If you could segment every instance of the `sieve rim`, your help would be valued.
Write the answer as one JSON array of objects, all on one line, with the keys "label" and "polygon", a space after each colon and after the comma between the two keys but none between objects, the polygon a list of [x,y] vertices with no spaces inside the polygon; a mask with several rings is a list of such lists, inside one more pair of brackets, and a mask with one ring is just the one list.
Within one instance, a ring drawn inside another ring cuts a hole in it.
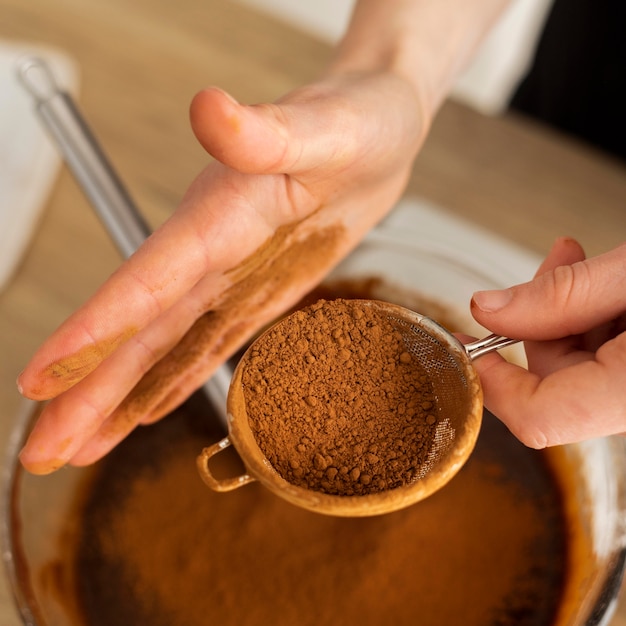
[{"label": "sieve rim", "polygon": [[[463,423],[463,428],[456,432],[450,452],[446,452],[446,462],[438,465],[423,477],[388,490],[361,495],[349,495],[329,494],[304,488],[290,482],[281,476],[261,450],[251,429],[247,415],[242,379],[247,357],[254,344],[247,349],[235,369],[227,398],[227,417],[230,440],[241,458],[247,473],[275,494],[292,503],[306,509],[324,514],[349,517],[372,516],[390,512],[404,508],[427,497],[445,485],[461,468],[470,456],[479,434],[483,410],[480,380],[462,343],[440,324],[428,317],[401,306],[377,300],[357,300],[366,306],[374,306],[385,313],[409,322],[425,330],[445,345],[461,367],[468,385],[468,394],[471,399],[471,409]],[[264,331],[259,338],[272,331],[285,321],[284,317]]]}]

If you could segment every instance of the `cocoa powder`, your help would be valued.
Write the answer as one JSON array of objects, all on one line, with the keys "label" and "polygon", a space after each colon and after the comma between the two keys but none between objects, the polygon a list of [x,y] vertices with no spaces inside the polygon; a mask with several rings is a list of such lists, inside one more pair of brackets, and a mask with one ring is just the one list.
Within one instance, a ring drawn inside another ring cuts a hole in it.
[{"label": "cocoa powder", "polygon": [[362,306],[361,301],[337,299],[333,301],[322,300],[287,317],[259,338],[248,353],[242,375],[243,390],[250,427],[261,450],[278,473],[290,483],[320,492],[337,495],[363,495],[395,488],[417,479],[430,451],[437,423],[437,408],[431,382],[422,364],[408,352],[402,335],[376,306]]},{"label": "cocoa powder", "polygon": [[[546,464],[546,453],[525,448],[496,419],[487,417],[475,453],[447,487],[412,507],[387,515],[364,518],[340,518],[312,513],[287,503],[257,483],[224,495],[210,491],[200,480],[193,462],[199,448],[222,435],[211,430],[211,407],[198,399],[155,425],[138,430],[95,467],[95,476],[83,484],[77,519],[68,520],[67,537],[49,571],[62,583],[74,579],[76,587],[66,587],[57,595],[65,605],[69,598],[78,598],[81,616],[73,626],[110,626],[116,624],[144,624],[148,626],[264,626],[409,625],[438,626],[553,626],[560,600],[568,558],[566,543],[569,531],[562,518],[558,489]],[[220,471],[233,476],[238,470],[235,459],[220,458]]]},{"label": "cocoa powder", "polygon": [[179,405],[187,395],[186,379],[195,378],[199,381],[198,370],[206,377],[207,362],[219,363],[235,353],[258,329],[260,324],[270,322],[277,302],[292,299],[297,292],[302,294],[307,284],[312,287],[323,278],[324,266],[319,260],[338,254],[346,235],[344,227],[334,225],[314,227],[306,219],[279,228],[271,238],[241,264],[226,273],[226,277],[233,282],[217,301],[205,303],[206,312],[200,316],[178,343],[146,373],[100,430],[107,436],[120,437],[128,432],[147,415],[154,421]]},{"label": "cocoa powder", "polygon": [[[79,613],[67,622],[77,626],[110,626],[114,624],[144,624],[152,626],[197,626],[211,623],[233,626],[313,626],[342,624],[381,625],[554,626],[565,583],[570,580],[571,541],[575,528],[563,507],[561,486],[554,473],[551,452],[527,449],[496,419],[487,414],[473,455],[448,486],[416,505],[388,515],[365,518],[338,518],[311,513],[289,504],[257,483],[224,495],[212,492],[199,480],[194,461],[199,449],[224,435],[204,398],[198,393],[165,420],[135,432],[85,475],[75,494],[75,512],[59,532],[57,556],[34,575],[49,581],[55,601],[69,611],[76,601]],[[357,284],[353,281],[318,290],[309,303],[323,297],[381,297],[377,281]],[[234,476],[243,470],[230,448],[216,459],[224,476]],[[398,290],[389,300],[411,307],[410,294]],[[429,315],[428,306],[412,306]]]}]

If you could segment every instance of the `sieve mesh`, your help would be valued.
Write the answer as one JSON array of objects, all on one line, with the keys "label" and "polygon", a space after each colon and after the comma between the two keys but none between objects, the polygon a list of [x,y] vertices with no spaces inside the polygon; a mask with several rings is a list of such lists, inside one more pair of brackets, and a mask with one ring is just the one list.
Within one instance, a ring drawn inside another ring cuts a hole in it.
[{"label": "sieve mesh", "polygon": [[[306,484],[302,485],[283,478],[259,444],[257,433],[250,425],[242,378],[250,352],[246,352],[236,368],[228,395],[229,437],[207,449],[200,460],[202,477],[214,490],[216,482],[210,475],[207,461],[224,443],[235,446],[246,466],[246,475],[227,482],[223,490],[228,490],[257,479],[278,495],[293,503],[318,512],[346,516],[369,516],[401,509],[430,495],[447,483],[457,472],[471,453],[480,427],[482,395],[469,353],[449,332],[431,320],[412,311],[386,302],[364,300],[351,302],[351,307],[374,307],[390,324],[382,331],[400,335],[403,350],[409,353],[417,366],[411,374],[419,377],[417,402],[428,403],[423,412],[402,412],[409,417],[419,416],[431,427],[417,436],[391,440],[381,436],[380,441],[390,446],[388,458],[390,471],[386,473],[387,488],[363,494],[350,491],[348,486],[345,493],[331,494]],[[314,465],[310,475],[323,481],[325,473]],[[313,425],[324,434],[325,417],[322,410],[319,424]],[[383,430],[394,427],[392,417],[385,417]],[[348,443],[358,441],[361,433],[348,434]],[[274,416],[282,414],[274,411],[270,416],[270,425],[275,426]],[[360,429],[370,428],[366,420],[361,420]],[[423,396],[424,375],[429,383]],[[298,442],[302,437],[297,428],[294,433]],[[372,336],[381,341],[380,329]],[[393,351],[399,347],[394,336]],[[272,376],[278,374],[278,368],[274,367]],[[434,430],[432,424],[431,415],[435,415]],[[362,456],[355,446],[354,453]],[[362,332],[369,332],[366,324]]]},{"label": "sieve mesh", "polygon": [[[429,453],[417,473],[416,480],[422,479],[443,461],[452,448],[459,428],[464,422],[471,410],[472,398],[466,372],[466,366],[462,363],[451,349],[450,342],[433,334],[430,329],[419,325],[413,320],[409,320],[389,314],[388,319],[401,334],[407,351],[422,365],[431,383],[436,402],[437,425]],[[441,336],[446,337],[445,330]]]}]

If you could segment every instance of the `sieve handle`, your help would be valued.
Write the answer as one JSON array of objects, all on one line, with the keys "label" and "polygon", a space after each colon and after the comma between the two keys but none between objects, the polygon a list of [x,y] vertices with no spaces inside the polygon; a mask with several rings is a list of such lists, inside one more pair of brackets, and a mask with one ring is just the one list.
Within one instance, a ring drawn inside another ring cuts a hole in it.
[{"label": "sieve handle", "polygon": [[232,445],[232,443],[229,437],[222,438],[222,440],[203,449],[201,453],[197,458],[197,467],[201,477],[207,486],[217,492],[227,492],[236,489],[256,480],[254,477],[248,474],[243,474],[239,476],[222,479],[217,479],[212,473],[209,466],[210,460],[216,455]]},{"label": "sieve handle", "polygon": [[484,338],[465,344],[464,347],[469,357],[473,360],[491,352],[501,349],[519,342],[520,340],[505,337],[494,334],[492,334]]}]

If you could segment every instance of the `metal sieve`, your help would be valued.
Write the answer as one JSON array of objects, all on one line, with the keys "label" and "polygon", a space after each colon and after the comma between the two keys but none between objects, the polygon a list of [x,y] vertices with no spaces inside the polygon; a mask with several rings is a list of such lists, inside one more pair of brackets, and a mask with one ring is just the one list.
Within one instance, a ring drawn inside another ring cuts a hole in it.
[{"label": "metal sieve", "polygon": [[[215,491],[223,492],[235,489],[257,480],[277,495],[298,506],[321,513],[340,516],[371,516],[395,511],[422,500],[444,486],[461,468],[474,448],[482,420],[482,388],[472,360],[518,341],[495,335],[464,345],[453,335],[434,321],[409,309],[385,302],[370,300],[359,300],[352,303],[364,307],[375,307],[401,335],[406,351],[423,366],[430,380],[436,401],[436,427],[428,453],[420,466],[416,478],[410,482],[388,490],[362,495],[333,495],[297,486],[284,479],[276,470],[262,452],[250,427],[242,383],[242,375],[255,344],[249,347],[236,368],[228,391],[227,406],[229,435],[203,450],[197,460],[199,472],[205,483]],[[238,476],[222,479],[215,476],[211,469],[210,459],[233,444],[245,467],[245,472]],[[270,332],[286,321],[282,320],[266,332]]]}]

